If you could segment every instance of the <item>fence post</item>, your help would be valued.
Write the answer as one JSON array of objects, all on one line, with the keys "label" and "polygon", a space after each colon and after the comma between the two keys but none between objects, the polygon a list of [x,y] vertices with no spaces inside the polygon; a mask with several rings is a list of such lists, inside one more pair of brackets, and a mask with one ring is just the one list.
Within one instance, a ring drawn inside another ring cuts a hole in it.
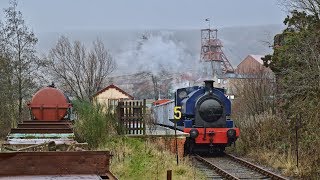
[{"label": "fence post", "polygon": [[119,132],[117,133],[124,134],[125,129],[124,128],[124,123],[123,125],[124,121],[122,119],[124,115],[123,108],[124,103],[123,101],[119,101],[118,104],[117,108],[117,112],[119,127]]},{"label": "fence post", "polygon": [[143,130],[143,135],[147,134],[146,133],[146,126],[145,128],[146,124],[145,122],[146,116],[146,99],[143,99],[143,108],[142,106],[143,110],[142,109],[143,113],[143,116],[142,114],[143,118],[142,120]]},{"label": "fence post", "polygon": [[167,170],[167,180],[172,180],[172,170]]}]

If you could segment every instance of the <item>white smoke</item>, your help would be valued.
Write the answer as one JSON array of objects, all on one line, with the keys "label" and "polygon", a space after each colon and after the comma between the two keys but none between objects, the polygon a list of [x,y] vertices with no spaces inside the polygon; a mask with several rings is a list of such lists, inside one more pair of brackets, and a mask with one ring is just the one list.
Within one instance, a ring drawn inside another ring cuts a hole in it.
[{"label": "white smoke", "polygon": [[165,31],[161,31],[159,32],[154,32],[143,39],[139,37],[136,42],[131,43],[119,54],[115,56],[118,66],[119,73],[120,72],[134,73],[140,71],[150,71],[154,73],[158,73],[161,68],[173,72],[179,72],[188,71],[193,68],[196,61],[194,56],[188,50],[186,45],[182,42],[175,39],[173,32]]}]

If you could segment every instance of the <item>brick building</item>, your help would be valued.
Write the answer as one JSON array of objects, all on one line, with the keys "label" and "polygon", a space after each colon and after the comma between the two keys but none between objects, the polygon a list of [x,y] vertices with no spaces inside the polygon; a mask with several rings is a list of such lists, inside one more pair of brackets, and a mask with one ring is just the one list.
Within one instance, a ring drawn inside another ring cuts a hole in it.
[{"label": "brick building", "polygon": [[261,58],[265,56],[261,55],[248,55],[244,60],[240,62],[240,63],[235,70],[236,75],[237,73],[238,78],[242,78],[241,75],[243,75],[246,77],[250,76],[251,75],[255,75],[261,73],[272,73],[271,69],[264,66]]}]

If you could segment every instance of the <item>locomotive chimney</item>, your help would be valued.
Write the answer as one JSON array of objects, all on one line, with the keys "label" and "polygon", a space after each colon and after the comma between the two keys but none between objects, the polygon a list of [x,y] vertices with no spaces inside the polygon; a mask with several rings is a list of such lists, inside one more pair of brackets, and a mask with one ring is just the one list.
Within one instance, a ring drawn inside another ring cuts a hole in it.
[{"label": "locomotive chimney", "polygon": [[205,81],[205,86],[206,92],[210,91],[211,93],[213,88],[213,83],[216,81],[210,80],[205,80],[204,83]]}]

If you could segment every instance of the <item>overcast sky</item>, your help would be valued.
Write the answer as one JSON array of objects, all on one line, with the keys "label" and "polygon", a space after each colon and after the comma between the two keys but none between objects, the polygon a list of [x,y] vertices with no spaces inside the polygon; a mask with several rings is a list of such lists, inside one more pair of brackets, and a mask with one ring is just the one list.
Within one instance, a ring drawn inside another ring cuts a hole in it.
[{"label": "overcast sky", "polygon": [[[199,29],[206,26],[204,18],[210,18],[213,24],[218,27],[264,25],[269,24],[282,24],[285,14],[277,4],[277,0],[50,0],[18,0],[18,5],[27,23],[35,32],[59,32],[77,30],[94,30],[117,29]],[[0,15],[0,19],[3,19],[3,9],[9,6],[9,0],[1,0],[0,3],[1,10]]]}]

